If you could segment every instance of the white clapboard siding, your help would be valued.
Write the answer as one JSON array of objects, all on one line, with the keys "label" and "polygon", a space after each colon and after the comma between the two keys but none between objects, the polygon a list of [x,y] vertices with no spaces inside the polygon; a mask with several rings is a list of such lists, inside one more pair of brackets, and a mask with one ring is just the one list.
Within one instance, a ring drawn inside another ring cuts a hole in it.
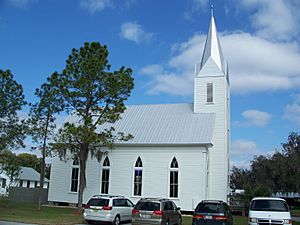
[{"label": "white clapboard siding", "polygon": [[[192,210],[196,203],[201,200],[206,198],[206,149],[202,147],[196,146],[191,147],[189,146],[171,147],[161,146],[153,147],[118,147],[107,154],[110,161],[110,171],[109,194],[118,195],[123,195],[129,197],[133,202],[137,202],[142,197],[157,197],[169,198],[169,170],[173,157],[177,158],[179,169],[179,197],[173,200],[183,209],[188,210]],[[52,164],[49,193],[48,200],[52,202],[62,202],[77,203],[77,194],[70,192],[71,181],[72,159],[66,162],[55,159]],[[84,193],[84,204],[93,195],[101,193],[101,184],[102,166],[104,158],[99,162],[95,159],[89,159],[87,166],[87,186]],[[143,164],[143,177],[142,196],[140,197],[133,196],[133,187],[134,165],[139,156],[142,160]]]}]

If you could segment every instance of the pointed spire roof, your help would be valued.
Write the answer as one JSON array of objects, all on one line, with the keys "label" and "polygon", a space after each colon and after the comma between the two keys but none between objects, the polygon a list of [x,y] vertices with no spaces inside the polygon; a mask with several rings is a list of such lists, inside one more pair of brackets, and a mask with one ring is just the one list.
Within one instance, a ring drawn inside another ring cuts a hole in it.
[{"label": "pointed spire roof", "polygon": [[213,60],[214,64],[215,63],[219,70],[221,70],[225,75],[226,73],[226,63],[224,59],[219,39],[217,31],[213,14],[213,10],[212,8],[211,14],[211,18],[210,25],[205,45],[201,62],[200,67],[200,72],[207,62]]}]

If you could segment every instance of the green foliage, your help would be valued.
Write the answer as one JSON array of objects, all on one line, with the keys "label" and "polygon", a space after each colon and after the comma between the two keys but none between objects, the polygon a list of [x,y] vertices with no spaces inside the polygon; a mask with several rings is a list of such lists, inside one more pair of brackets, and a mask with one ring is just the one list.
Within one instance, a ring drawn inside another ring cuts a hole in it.
[{"label": "green foliage", "polygon": [[9,70],[4,71],[0,69],[0,151],[10,148],[14,147],[23,146],[23,139],[25,138],[26,124],[24,121],[19,121],[18,114],[17,116],[17,111],[21,109],[26,103],[24,99],[23,90],[21,85],[16,82],[13,78],[13,76]]},{"label": "green foliage", "polygon": [[251,174],[249,170],[241,168],[240,168],[233,166],[232,171],[230,177],[230,188],[234,189],[242,189],[250,183],[251,179],[250,174]]},{"label": "green foliage", "polygon": [[41,151],[42,155],[40,162],[40,181],[39,194],[38,209],[41,209],[42,196],[45,174],[46,163],[45,162],[46,157],[50,154],[50,148],[47,142],[52,139],[54,130],[56,126],[54,122],[55,122],[55,114],[60,112],[62,109],[61,105],[64,105],[60,98],[56,98],[54,92],[53,87],[48,83],[43,83],[40,89],[36,89],[35,95],[39,98],[39,102],[33,105],[32,105],[29,116],[30,116],[29,122],[30,126],[29,132],[32,137],[33,141],[37,144],[37,149]]},{"label": "green foliage", "polygon": [[300,135],[295,132],[291,132],[286,143],[282,143],[283,149],[281,153],[277,151],[271,156],[255,156],[251,162],[251,166],[250,170],[241,169],[234,167],[233,168],[231,176],[231,188],[240,188],[245,189],[245,193],[244,197],[245,201],[250,201],[252,197],[259,196],[267,196],[275,192],[287,193],[291,192],[300,193]]},{"label": "green foliage", "polygon": [[1,166],[2,164],[1,170],[4,170],[8,176],[10,181],[8,186],[6,188],[9,193],[9,191],[11,186],[15,180],[20,174],[21,170],[20,161],[17,156],[17,155],[7,150],[0,152],[0,160]]},{"label": "green foliage", "polygon": [[29,167],[33,168],[38,171],[38,168],[40,164],[40,157],[39,159],[36,155],[27,153],[22,153],[18,155],[17,156],[17,157],[19,161],[21,166],[25,167]]},{"label": "green foliage", "polygon": [[282,143],[283,151],[283,153],[286,159],[286,164],[284,165],[286,169],[284,174],[287,180],[287,182],[285,186],[285,191],[292,192],[300,193],[300,140],[300,134],[295,132],[291,132],[286,143]]},{"label": "green foliage", "polygon": [[[56,127],[55,122],[55,114],[59,113],[62,109],[61,105],[64,104],[59,99],[55,97],[54,92],[52,86],[48,83],[42,84],[40,89],[36,89],[35,94],[38,97],[39,101],[31,106],[30,115],[29,113],[30,118],[29,121],[30,127],[29,134],[32,136],[33,140],[37,145],[36,149],[43,151],[43,148],[49,146],[44,146],[46,142],[50,140],[53,136],[55,127]],[[45,152],[46,156],[51,152],[48,147]]]},{"label": "green foliage", "polygon": [[[60,130],[53,146],[58,152],[61,157],[65,157],[67,150],[71,152],[74,158],[79,158],[80,170],[80,179],[78,205],[80,207],[82,203],[82,197],[83,191],[86,185],[85,170],[87,158],[89,154],[93,157],[96,157],[99,161],[104,153],[100,147],[104,145],[112,149],[115,140],[121,140],[125,141],[133,137],[130,134],[126,135],[121,132],[116,133],[113,127],[113,123],[120,119],[125,109],[124,103],[130,95],[133,86],[132,69],[123,67],[118,70],[110,71],[111,66],[108,62],[108,51],[106,46],[103,46],[96,42],[86,43],[79,49],[73,49],[67,60],[65,69],[60,73],[55,72],[48,80],[52,88],[55,96],[61,103],[61,107],[69,113],[72,117]],[[106,129],[100,129],[98,127],[106,123],[112,125]]]},{"label": "green foliage", "polygon": [[[20,153],[22,154],[18,154],[17,157],[20,164],[20,166],[25,167],[30,167],[37,171],[37,172],[41,173],[41,167],[42,159],[37,157],[38,156],[34,154],[24,153]],[[50,178],[50,165],[46,165],[45,172],[45,177]]]},{"label": "green foliage", "polygon": [[245,187],[245,191],[243,195],[242,196],[242,200],[246,206],[248,206],[252,198],[257,197],[267,197],[271,195],[271,194],[268,188],[264,185],[248,185]]}]

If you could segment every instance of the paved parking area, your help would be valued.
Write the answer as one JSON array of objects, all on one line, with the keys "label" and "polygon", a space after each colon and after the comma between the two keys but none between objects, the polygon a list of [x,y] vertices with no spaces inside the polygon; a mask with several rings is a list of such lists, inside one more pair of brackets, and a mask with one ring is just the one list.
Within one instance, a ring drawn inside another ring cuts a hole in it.
[{"label": "paved parking area", "polygon": [[292,220],[295,221],[300,222],[300,217],[292,217]]},{"label": "paved parking area", "polygon": [[[14,222],[0,221],[0,225],[25,225],[25,223]],[[26,223],[26,225],[37,225],[35,224],[30,224]]]},{"label": "paved parking area", "polygon": [[[12,222],[4,221],[0,221],[0,225],[39,225],[37,224],[30,224],[26,223]],[[121,224],[124,225],[131,225],[131,223],[124,223],[126,224]],[[87,225],[85,224],[75,224],[78,225]]]}]

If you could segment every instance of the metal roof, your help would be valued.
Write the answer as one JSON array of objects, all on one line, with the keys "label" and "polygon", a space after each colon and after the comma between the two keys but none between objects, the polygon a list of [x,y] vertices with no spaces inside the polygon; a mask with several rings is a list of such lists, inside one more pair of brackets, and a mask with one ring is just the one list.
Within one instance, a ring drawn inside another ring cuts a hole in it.
[{"label": "metal roof", "polygon": [[[23,180],[36,181],[40,181],[40,173],[39,173],[35,170],[33,168],[27,167],[22,167],[21,170],[21,172],[19,176],[18,177],[19,180]],[[45,182],[49,182],[49,181],[45,176]]]},{"label": "metal roof", "polygon": [[[214,18],[212,15],[209,30],[206,41],[204,49],[200,67],[200,72],[208,62],[210,64],[214,63],[217,67],[224,74],[228,73],[227,72],[227,65],[224,59],[221,46],[220,43],[216,27]],[[215,72],[214,70],[212,74],[216,73]],[[204,73],[207,74],[207,71]]]},{"label": "metal roof", "polygon": [[139,144],[143,145],[160,144],[172,145],[176,144],[180,145],[187,144],[211,144],[215,118],[215,113],[193,113],[193,104],[159,104],[157,105],[134,105],[128,106],[124,113],[122,114],[122,118],[114,124],[105,124],[98,128],[98,131],[113,126],[117,132],[124,132],[124,134],[132,134],[134,138],[126,142],[116,142],[116,144]]}]

